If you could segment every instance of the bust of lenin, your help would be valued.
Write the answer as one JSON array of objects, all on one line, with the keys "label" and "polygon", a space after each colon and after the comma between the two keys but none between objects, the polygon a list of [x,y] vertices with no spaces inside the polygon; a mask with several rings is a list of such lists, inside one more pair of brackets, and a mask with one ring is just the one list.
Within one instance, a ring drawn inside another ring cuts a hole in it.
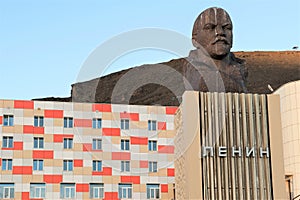
[{"label": "bust of lenin", "polygon": [[247,92],[246,87],[247,70],[245,68],[243,60],[236,58],[230,51],[232,46],[233,36],[232,32],[233,26],[229,14],[222,8],[213,7],[205,10],[199,15],[194,24],[192,35],[192,43],[196,49],[191,51],[187,59],[187,64],[184,73],[186,89],[190,89],[198,91],[209,92]]}]

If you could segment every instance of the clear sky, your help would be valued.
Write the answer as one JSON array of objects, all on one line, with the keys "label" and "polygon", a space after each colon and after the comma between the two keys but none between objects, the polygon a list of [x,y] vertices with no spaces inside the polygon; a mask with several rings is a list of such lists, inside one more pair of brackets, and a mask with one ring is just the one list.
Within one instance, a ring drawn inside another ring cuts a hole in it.
[{"label": "clear sky", "polygon": [[[77,81],[78,74],[84,62],[97,47],[113,37],[125,32],[142,28],[153,27],[175,31],[190,38],[194,21],[200,12],[209,7],[214,6],[221,7],[228,11],[232,19],[234,27],[234,38],[233,51],[243,51],[268,50],[273,51],[290,50],[295,46],[300,46],[300,0],[223,0],[219,1],[209,0],[154,0],[150,1],[142,0],[83,0],[79,1],[73,0],[18,0],[0,0],[0,65],[1,71],[0,86],[0,99],[29,99],[48,96],[65,97],[70,95],[71,85]],[[159,51],[148,51],[132,54],[115,62],[110,71],[114,71],[146,63],[155,63],[169,60],[178,57],[167,52]]]}]

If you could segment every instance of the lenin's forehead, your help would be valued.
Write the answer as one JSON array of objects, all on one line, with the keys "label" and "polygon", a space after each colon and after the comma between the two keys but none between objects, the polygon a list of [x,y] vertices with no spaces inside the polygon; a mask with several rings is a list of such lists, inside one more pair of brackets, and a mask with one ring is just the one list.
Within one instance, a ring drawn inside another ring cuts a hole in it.
[{"label": "lenin's forehead", "polygon": [[220,8],[208,8],[200,14],[200,21],[201,25],[204,25],[209,23],[216,24],[223,24],[228,23],[232,24],[231,21],[230,17],[226,11],[224,9]]}]

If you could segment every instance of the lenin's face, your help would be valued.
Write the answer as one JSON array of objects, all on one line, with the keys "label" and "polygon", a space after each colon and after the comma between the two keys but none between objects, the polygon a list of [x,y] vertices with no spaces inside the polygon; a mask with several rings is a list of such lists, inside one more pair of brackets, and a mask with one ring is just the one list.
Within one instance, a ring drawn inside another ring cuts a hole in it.
[{"label": "lenin's face", "polygon": [[[193,40],[195,46],[199,49],[199,44],[207,51],[210,56],[216,59],[221,59],[225,57],[229,53],[232,46],[232,23],[230,18],[226,11],[220,8],[209,8],[202,13],[196,22],[194,26],[194,33]],[[195,41],[196,43],[198,45],[195,45]],[[196,30],[196,35],[195,33]]]}]

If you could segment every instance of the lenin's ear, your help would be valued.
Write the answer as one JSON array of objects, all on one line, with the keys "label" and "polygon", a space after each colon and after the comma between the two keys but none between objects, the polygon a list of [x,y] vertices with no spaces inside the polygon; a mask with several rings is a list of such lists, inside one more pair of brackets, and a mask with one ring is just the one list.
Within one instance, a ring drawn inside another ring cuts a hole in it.
[{"label": "lenin's ear", "polygon": [[193,46],[197,48],[197,49],[200,48],[200,44],[197,42],[195,38],[192,38],[192,42]]}]

